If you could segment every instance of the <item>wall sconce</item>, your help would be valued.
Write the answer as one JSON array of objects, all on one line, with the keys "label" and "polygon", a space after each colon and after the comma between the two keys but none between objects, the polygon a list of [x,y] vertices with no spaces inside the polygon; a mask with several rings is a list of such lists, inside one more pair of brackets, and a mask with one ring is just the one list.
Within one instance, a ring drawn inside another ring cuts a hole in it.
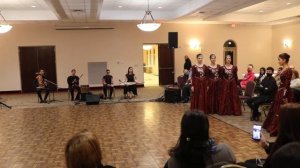
[{"label": "wall sconce", "polygon": [[192,41],[191,39],[189,43],[190,49],[195,50],[200,50],[201,49],[200,45],[200,41],[196,39],[192,39]]},{"label": "wall sconce", "polygon": [[291,48],[292,44],[292,41],[289,39],[285,39],[284,38],[283,43],[284,48]]}]

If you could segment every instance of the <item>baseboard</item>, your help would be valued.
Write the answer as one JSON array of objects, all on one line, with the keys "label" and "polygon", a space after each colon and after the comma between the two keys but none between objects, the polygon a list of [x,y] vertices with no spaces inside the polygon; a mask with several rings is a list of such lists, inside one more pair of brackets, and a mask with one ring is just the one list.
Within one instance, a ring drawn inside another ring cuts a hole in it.
[{"label": "baseboard", "polygon": [[11,91],[0,91],[0,94],[19,94],[23,92],[20,90],[13,90]]}]

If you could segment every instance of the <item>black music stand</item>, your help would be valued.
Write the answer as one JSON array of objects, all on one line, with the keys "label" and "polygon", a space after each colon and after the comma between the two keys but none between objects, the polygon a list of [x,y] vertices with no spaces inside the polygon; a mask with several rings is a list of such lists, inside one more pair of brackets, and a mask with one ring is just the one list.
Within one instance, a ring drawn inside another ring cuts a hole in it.
[{"label": "black music stand", "polygon": [[[51,93],[52,91],[52,99],[51,101],[51,97],[49,103],[54,102],[64,102],[60,100],[56,100],[55,97],[55,92],[59,92],[58,91],[59,88],[57,84],[51,81],[47,80],[45,81],[49,83],[52,85],[49,89]],[[50,94],[51,94],[50,92],[49,96],[50,98]]]}]

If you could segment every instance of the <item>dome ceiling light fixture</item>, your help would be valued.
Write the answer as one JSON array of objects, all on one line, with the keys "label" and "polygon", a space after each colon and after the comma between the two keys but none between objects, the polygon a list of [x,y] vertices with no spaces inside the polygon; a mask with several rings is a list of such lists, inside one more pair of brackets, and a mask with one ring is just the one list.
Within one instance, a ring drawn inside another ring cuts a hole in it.
[{"label": "dome ceiling light fixture", "polygon": [[0,26],[0,33],[5,33],[11,30],[12,28],[12,26],[7,23],[4,17],[1,12],[1,9],[0,11],[0,15],[2,18],[4,22],[4,24],[1,23]]},{"label": "dome ceiling light fixture", "polygon": [[[149,9],[149,0],[148,1],[148,8],[145,12],[145,14],[140,24],[137,25],[138,28],[143,31],[150,32],[157,30],[161,25],[161,23],[159,23],[155,22],[155,21],[152,15],[150,10]],[[147,22],[147,17],[149,17],[152,19]]]}]

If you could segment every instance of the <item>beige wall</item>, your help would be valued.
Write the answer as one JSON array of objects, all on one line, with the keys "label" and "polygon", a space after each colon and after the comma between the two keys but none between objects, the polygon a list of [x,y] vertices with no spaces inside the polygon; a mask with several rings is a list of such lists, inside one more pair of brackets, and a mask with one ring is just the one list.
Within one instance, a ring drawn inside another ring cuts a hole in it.
[{"label": "beige wall", "polygon": [[61,87],[67,87],[66,78],[69,74],[69,70],[76,67],[78,74],[85,74],[81,80],[81,84],[87,84],[87,62],[102,62],[107,61],[112,74],[116,80],[123,79],[128,67],[132,65],[139,81],[143,81],[143,54],[142,43],[167,43],[167,36],[168,32],[175,31],[179,33],[179,47],[175,52],[175,76],[181,75],[184,61],[183,55],[189,54],[195,64],[195,54],[199,52],[189,49],[188,43],[190,39],[197,38],[201,41],[202,47],[202,52],[205,56],[205,63],[209,62],[208,55],[214,52],[217,56],[219,65],[223,63],[222,54],[224,42],[229,39],[233,39],[238,44],[238,57],[237,59],[240,77],[246,70],[247,63],[253,63],[256,71],[260,67],[271,63],[272,41],[272,26],[240,26],[233,28],[227,25],[177,24],[173,23],[165,24],[157,31],[150,33],[142,32],[138,30],[135,23],[129,22],[115,22],[110,24],[117,29],[111,30],[58,31],[54,29],[54,25],[50,23],[24,24],[13,25],[13,29],[8,33],[0,35],[0,75],[1,79],[0,86],[0,91],[17,90],[21,89],[20,75],[18,53],[18,46],[31,46],[52,45],[56,45],[56,61],[58,85]]},{"label": "beige wall", "polygon": [[[273,36],[273,43],[272,62],[274,67],[278,67],[279,65],[278,66],[277,56],[281,53],[286,52],[290,54],[291,56],[289,65],[294,65],[299,72],[300,68],[300,22],[296,23],[286,24],[278,26],[273,26],[273,32],[272,30]],[[285,39],[290,39],[292,42],[292,47],[290,48],[284,48],[283,43],[284,38]]]}]

